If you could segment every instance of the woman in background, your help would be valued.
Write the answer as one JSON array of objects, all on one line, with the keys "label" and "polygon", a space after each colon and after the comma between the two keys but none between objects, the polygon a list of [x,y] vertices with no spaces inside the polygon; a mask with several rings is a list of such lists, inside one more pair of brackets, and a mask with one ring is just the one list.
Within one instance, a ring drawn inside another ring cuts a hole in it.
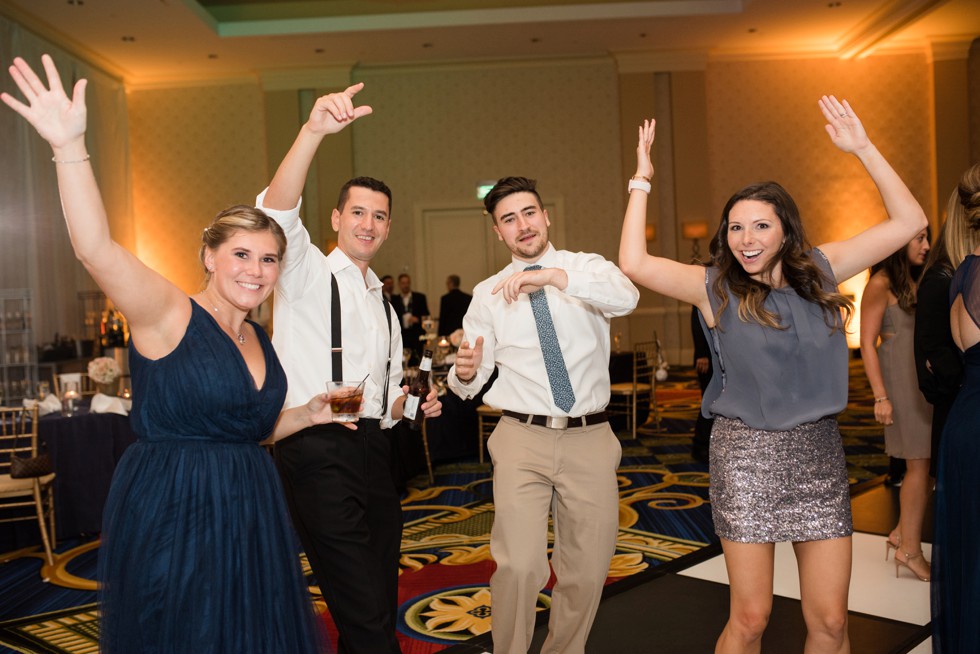
[{"label": "woman in background", "polygon": [[118,462],[106,504],[99,557],[101,653],[306,653],[323,651],[325,645],[302,574],[279,479],[268,454],[258,445],[263,439],[283,437],[311,423],[331,420],[326,394],[315,397],[308,404],[280,414],[287,380],[264,331],[244,317],[269,296],[278,278],[286,238],[277,224],[253,207],[237,206],[222,211],[204,231],[201,259],[206,271],[206,288],[190,297],[111,239],[108,220],[86,148],[86,80],[78,80],[69,99],[51,57],[43,55],[47,86],[21,57],[8,69],[27,104],[4,93],[1,100],[27,120],[52,147],[64,213],[75,253],[109,299],[127,316],[131,332],[130,357],[133,387],[132,427],[138,438]]},{"label": "woman in background", "polygon": [[[978,561],[980,537],[980,245],[966,257],[953,276],[950,293],[951,305],[950,322],[953,339],[963,354],[964,366],[963,383],[949,414],[940,446],[936,490],[936,517],[933,553],[932,614],[934,652],[954,654],[980,652],[980,568]],[[980,166],[974,165],[963,176],[958,187],[959,200],[968,225],[975,238],[980,234]]]},{"label": "woman in background", "polygon": [[[947,204],[946,217],[928,257],[918,284],[915,318],[914,348],[919,389],[933,407],[930,476],[936,477],[940,441],[947,417],[962,382],[963,364],[961,353],[953,339],[949,319],[949,293],[953,272],[974,249],[980,245],[980,231],[971,230],[967,224],[965,208],[961,202],[958,187],[952,191]],[[977,169],[973,174],[980,174],[980,165],[975,165],[972,170]]]},{"label": "woman in background", "polygon": [[884,426],[886,452],[891,456],[906,461],[906,471],[899,497],[900,507],[899,521],[886,538],[886,561],[890,550],[895,549],[896,576],[903,565],[922,581],[929,581],[929,564],[921,552],[921,533],[930,489],[929,472],[932,408],[918,389],[913,348],[916,287],[912,270],[924,264],[929,248],[927,230],[923,229],[912,241],[872,268],[872,274],[865,288],[861,304],[860,342],[865,371],[874,395],[874,412],[876,421]]},{"label": "woman in background", "polygon": [[798,562],[803,615],[807,626],[806,652],[848,652],[847,600],[850,577],[852,527],[846,463],[835,417],[847,404],[847,354],[841,310],[850,311],[850,302],[837,291],[837,281],[849,278],[908,243],[927,223],[924,213],[904,183],[869,140],[862,125],[849,104],[825,95],[819,102],[831,141],[842,151],[857,156],[881,194],[889,219],[847,239],[812,248],[806,240],[796,203],[775,181],[752,185],[736,193],[725,206],[719,228],[711,243],[712,267],[689,265],[648,254],[644,235],[655,125],[650,120],[639,127],[636,174],[632,180],[620,246],[620,266],[630,278],[654,291],[699,307],[711,347],[715,373],[703,400],[704,410],[714,416],[710,448],[710,496],[716,533],[720,536],[730,581],[731,615],[718,641],[715,652],[759,652],[772,606],[775,542],[792,541]]}]

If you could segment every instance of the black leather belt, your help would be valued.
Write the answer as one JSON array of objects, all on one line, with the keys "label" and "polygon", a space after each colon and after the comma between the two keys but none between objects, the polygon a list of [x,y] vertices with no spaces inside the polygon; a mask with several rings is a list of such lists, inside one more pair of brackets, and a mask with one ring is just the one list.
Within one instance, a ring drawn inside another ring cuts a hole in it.
[{"label": "black leather belt", "polygon": [[502,415],[513,418],[525,424],[547,427],[553,429],[565,429],[589,426],[608,422],[609,418],[607,412],[603,411],[580,417],[556,417],[540,415],[530,415],[507,410],[503,410]]}]

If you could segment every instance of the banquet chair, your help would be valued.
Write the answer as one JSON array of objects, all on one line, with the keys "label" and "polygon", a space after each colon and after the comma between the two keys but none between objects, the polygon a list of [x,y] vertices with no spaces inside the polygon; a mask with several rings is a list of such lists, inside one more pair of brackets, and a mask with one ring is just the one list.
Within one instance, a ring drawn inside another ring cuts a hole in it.
[{"label": "banquet chair", "polygon": [[[11,478],[10,473],[10,461],[13,456],[33,457],[38,455],[38,410],[36,404],[33,408],[19,407],[0,407],[0,523],[37,520],[48,566],[54,566],[52,550],[55,546],[54,472],[35,478]],[[34,514],[27,513],[26,508],[34,508]],[[9,513],[11,517],[1,517]]]},{"label": "banquet chair", "polygon": [[57,398],[61,398],[67,383],[74,382],[78,384],[78,390],[81,396],[90,396],[95,394],[98,390],[97,384],[90,378],[88,373],[61,373],[54,376],[54,393]]},{"label": "banquet chair", "polygon": [[648,416],[652,408],[656,426],[659,430],[659,415],[656,404],[655,387],[655,374],[660,357],[659,344],[655,334],[654,340],[636,343],[633,348],[632,377],[630,381],[610,384],[611,400],[606,410],[609,414],[626,416],[626,425],[630,429],[632,438],[636,440],[638,423],[647,416],[640,415],[641,409],[645,409]]},{"label": "banquet chair", "polygon": [[427,428],[427,420],[423,420],[421,429],[423,446],[429,481],[430,486],[434,484],[434,475],[428,439]]},{"label": "banquet chair", "polygon": [[485,443],[492,433],[502,415],[502,411],[485,404],[483,404],[476,409],[478,420],[478,440],[479,462],[484,464],[484,453]]}]

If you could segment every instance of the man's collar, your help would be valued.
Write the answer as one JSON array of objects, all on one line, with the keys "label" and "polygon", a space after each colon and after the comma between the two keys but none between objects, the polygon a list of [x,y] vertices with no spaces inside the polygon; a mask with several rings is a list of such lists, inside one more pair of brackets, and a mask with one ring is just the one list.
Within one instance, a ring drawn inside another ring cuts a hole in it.
[{"label": "man's collar", "polygon": [[515,271],[520,271],[531,265],[539,265],[544,268],[554,267],[554,264],[557,263],[557,251],[549,240],[546,250],[536,261],[525,261],[516,257],[512,257],[512,266]]},{"label": "man's collar", "polygon": [[348,256],[338,247],[327,255],[328,264],[331,270],[335,275],[340,273],[348,268],[352,268],[359,277],[363,277],[367,288],[371,289],[378,288],[380,289],[383,285],[378,277],[372,269],[368,268],[366,274],[362,276],[360,270]]}]

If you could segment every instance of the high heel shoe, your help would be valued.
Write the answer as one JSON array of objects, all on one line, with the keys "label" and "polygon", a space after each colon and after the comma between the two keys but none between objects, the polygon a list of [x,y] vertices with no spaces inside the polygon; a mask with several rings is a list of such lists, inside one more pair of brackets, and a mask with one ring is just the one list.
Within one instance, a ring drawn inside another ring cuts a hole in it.
[{"label": "high heel shoe", "polygon": [[886,554],[885,561],[887,562],[889,558],[890,550],[894,549],[896,552],[896,557],[901,545],[901,538],[899,535],[897,538],[897,542],[892,540],[892,536],[890,534],[886,539]]},{"label": "high heel shoe", "polygon": [[927,567],[928,563],[924,558],[921,549],[916,553],[910,553],[906,551],[898,549],[895,554],[896,578],[899,578],[899,568],[903,566],[908,569],[920,580],[929,583],[930,579],[928,572],[925,576],[920,575],[910,564],[914,560],[921,559]]}]

